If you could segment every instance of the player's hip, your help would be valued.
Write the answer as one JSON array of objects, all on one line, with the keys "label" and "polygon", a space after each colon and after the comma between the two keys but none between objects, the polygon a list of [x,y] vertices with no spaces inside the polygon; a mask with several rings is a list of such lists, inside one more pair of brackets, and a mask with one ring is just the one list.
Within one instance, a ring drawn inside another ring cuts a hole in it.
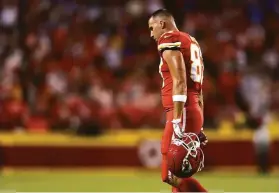
[{"label": "player's hip", "polygon": [[[187,108],[184,108],[183,111],[181,118],[181,123],[186,132],[192,132],[197,134],[200,133],[201,129],[203,126],[204,119],[202,111],[199,107],[191,107]],[[173,127],[172,123],[173,117],[173,110],[166,112],[166,122],[164,134],[166,131],[167,133],[171,130],[172,132],[172,127]]]},{"label": "player's hip", "polygon": [[[198,105],[192,106],[194,105],[189,105],[191,106],[184,107],[182,114],[184,116],[185,120],[189,120],[193,121],[197,119],[203,119],[203,112],[200,106]],[[172,121],[173,119],[173,112],[174,110],[172,109],[174,108],[170,109],[166,112],[166,120],[168,121]]]},{"label": "player's hip", "polygon": [[[188,93],[187,96],[187,100],[185,104],[186,111],[191,109],[195,110],[195,108],[200,109],[201,107],[202,102],[201,95],[198,93]],[[162,104],[163,106],[165,111],[168,112],[173,110],[174,106],[172,99],[172,95],[164,95],[166,96],[162,96]]]}]

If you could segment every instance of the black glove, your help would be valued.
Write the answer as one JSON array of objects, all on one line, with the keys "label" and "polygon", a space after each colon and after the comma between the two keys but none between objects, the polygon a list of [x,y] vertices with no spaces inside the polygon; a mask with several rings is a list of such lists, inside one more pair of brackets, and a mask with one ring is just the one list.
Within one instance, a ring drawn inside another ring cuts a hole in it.
[{"label": "black glove", "polygon": [[207,145],[208,141],[207,137],[203,131],[203,127],[198,135],[199,141],[200,139],[201,148],[203,148]]}]

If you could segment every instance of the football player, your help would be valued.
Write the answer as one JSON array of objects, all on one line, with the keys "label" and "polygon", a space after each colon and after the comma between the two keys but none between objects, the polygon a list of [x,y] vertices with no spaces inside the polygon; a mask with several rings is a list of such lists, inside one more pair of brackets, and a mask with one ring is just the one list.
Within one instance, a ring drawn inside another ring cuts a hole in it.
[{"label": "football player", "polygon": [[200,138],[201,143],[204,144],[208,141],[202,132],[203,122],[203,106],[202,93],[203,71],[204,69],[202,56],[199,44],[195,39],[188,34],[180,31],[178,29],[171,13],[163,8],[154,12],[149,19],[148,23],[151,37],[156,41],[161,61],[159,67],[159,72],[162,78],[162,84],[161,93],[163,106],[166,112],[166,123],[161,142],[162,164],[162,174],[161,172],[162,181],[167,183],[173,186],[172,191],[175,192],[206,192],[206,189],[202,187],[198,181],[192,177],[186,178],[179,178],[173,175],[168,169],[167,155],[172,138],[183,138],[185,132],[189,132],[197,134]]}]

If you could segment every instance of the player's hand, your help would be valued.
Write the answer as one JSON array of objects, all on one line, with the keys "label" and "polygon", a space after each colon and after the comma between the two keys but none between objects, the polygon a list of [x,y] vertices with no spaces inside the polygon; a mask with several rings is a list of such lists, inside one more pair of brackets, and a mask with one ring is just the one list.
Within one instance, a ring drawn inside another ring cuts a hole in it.
[{"label": "player's hand", "polygon": [[181,120],[179,119],[175,119],[172,121],[173,125],[173,129],[176,136],[181,139],[182,138],[185,136],[184,131],[184,130],[181,125]]},{"label": "player's hand", "polygon": [[205,134],[203,130],[203,128],[201,128],[201,130],[199,134],[198,135],[201,145],[202,148],[206,146],[208,142],[207,136]]}]

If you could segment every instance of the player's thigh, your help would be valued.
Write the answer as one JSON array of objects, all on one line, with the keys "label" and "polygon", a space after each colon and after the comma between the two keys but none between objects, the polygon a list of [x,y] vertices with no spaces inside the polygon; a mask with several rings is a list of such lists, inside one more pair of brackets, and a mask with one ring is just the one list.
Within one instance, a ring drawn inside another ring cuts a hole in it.
[{"label": "player's thigh", "polygon": [[166,122],[162,137],[161,142],[161,153],[163,154],[167,154],[172,138],[173,134],[173,126],[171,120],[172,122],[173,116],[173,111],[170,111],[166,113]]},{"label": "player's thigh", "polygon": [[201,108],[198,106],[190,106],[190,107],[186,109],[186,126],[185,131],[188,132],[192,132],[198,134],[203,126],[203,114]]}]

